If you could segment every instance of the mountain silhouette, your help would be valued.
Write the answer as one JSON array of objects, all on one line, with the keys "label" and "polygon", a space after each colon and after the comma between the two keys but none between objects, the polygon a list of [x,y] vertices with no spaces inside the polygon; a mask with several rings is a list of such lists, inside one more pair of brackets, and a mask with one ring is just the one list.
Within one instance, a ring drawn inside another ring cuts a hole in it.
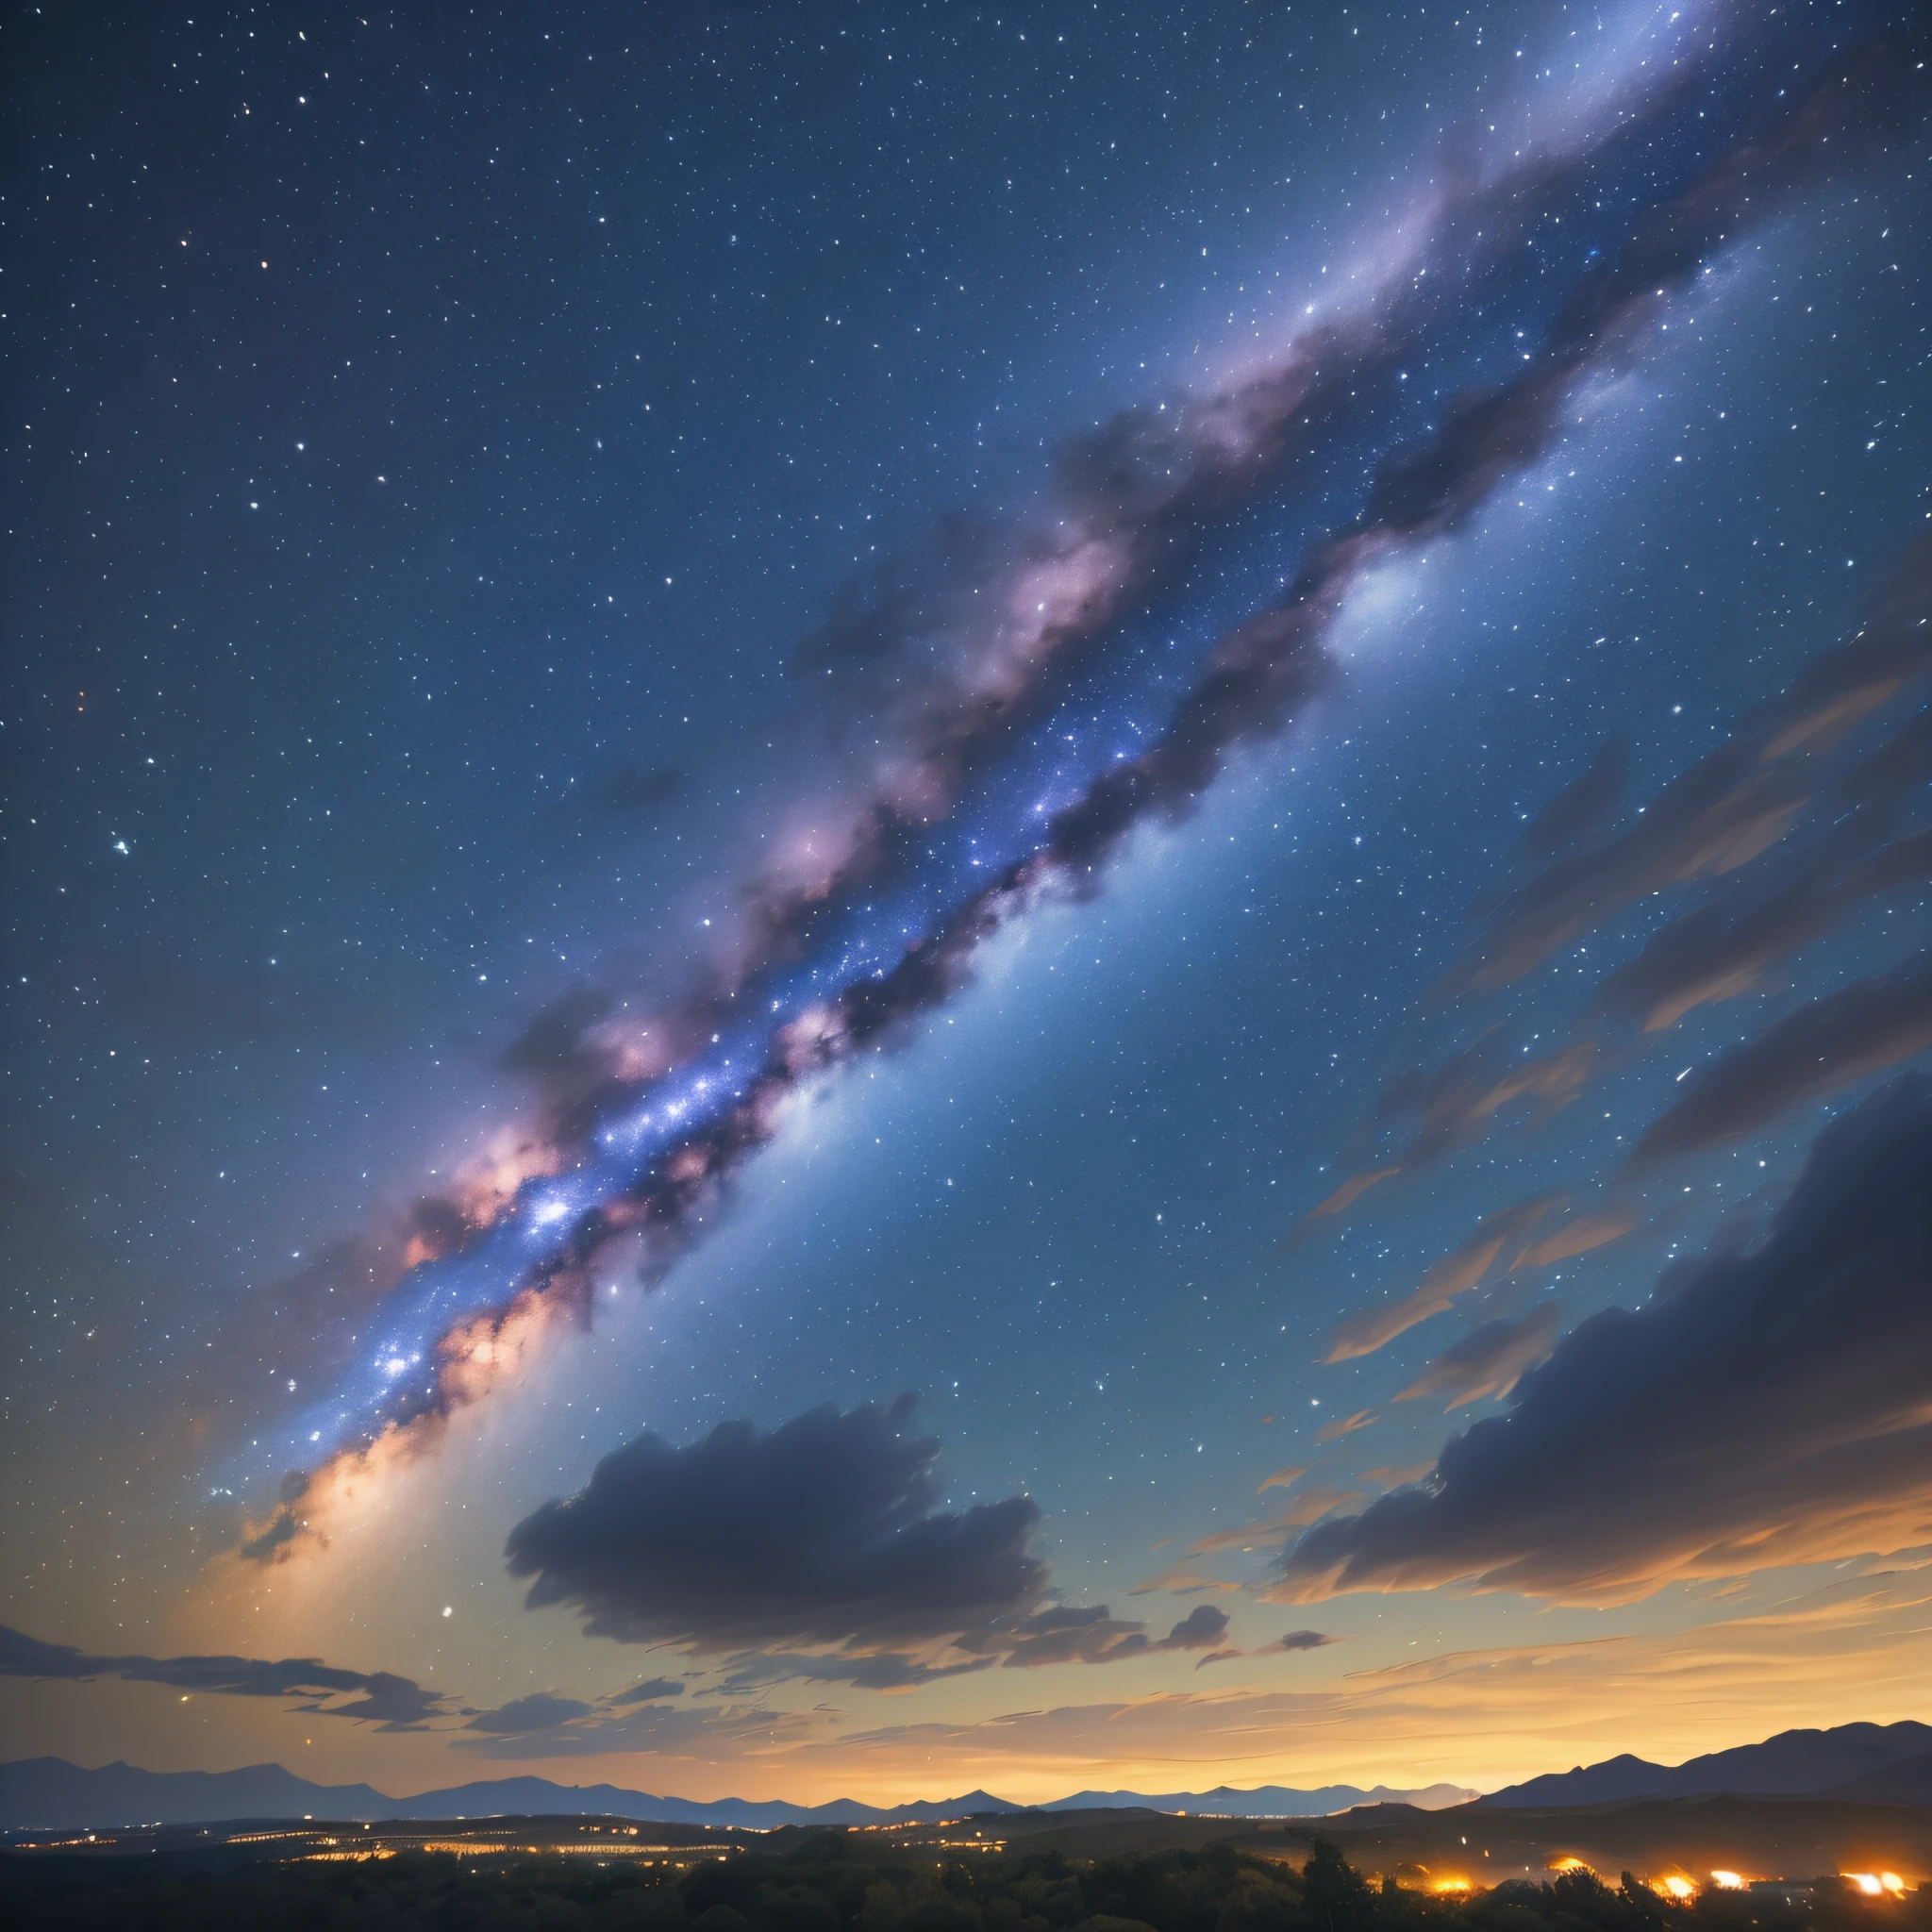
[{"label": "mountain silhouette", "polygon": [[[341,1821],[477,1818],[498,1815],[607,1815],[676,1824],[769,1828],[780,1825],[918,1823],[1028,1808],[978,1790],[949,1799],[877,1807],[844,1798],[809,1807],[780,1801],[691,1801],[608,1785],[574,1786],[532,1776],[488,1780],[394,1798],[365,1784],[324,1785],[301,1778],[276,1764],[263,1764],[225,1772],[153,1773],[119,1761],[92,1771],[50,1756],[0,1765],[0,1828],[206,1823],[242,1819],[333,1819]],[[1081,1793],[1043,1808],[1073,1809],[1114,1807],[1251,1816],[1318,1815],[1359,1804],[1400,1799],[1433,1807],[1462,1801],[1472,1794],[1448,1785],[1415,1793],[1331,1786],[1306,1792],[1278,1787],[1147,1796],[1131,1792]]]},{"label": "mountain silhouette", "polygon": [[1491,1808],[1584,1805],[1649,1797],[1855,1795],[1847,1787],[1861,1786],[1856,1795],[1875,1799],[1887,1774],[1932,1752],[1932,1727],[1910,1720],[1885,1725],[1860,1722],[1826,1729],[1799,1729],[1783,1732],[1764,1741],[1701,1756],[1674,1767],[1655,1764],[1627,1754],[1566,1773],[1545,1774],[1491,1793],[1479,1802]]}]

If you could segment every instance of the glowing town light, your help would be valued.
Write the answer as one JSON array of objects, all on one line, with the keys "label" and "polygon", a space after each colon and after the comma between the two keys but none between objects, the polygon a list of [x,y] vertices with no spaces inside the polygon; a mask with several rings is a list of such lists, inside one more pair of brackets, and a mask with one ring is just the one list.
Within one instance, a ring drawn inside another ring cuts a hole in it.
[{"label": "glowing town light", "polygon": [[1721,1889],[1733,1890],[1742,1889],[1744,1881],[1740,1874],[1733,1871],[1714,1870],[1709,1874],[1713,1882]]},{"label": "glowing town light", "polygon": [[1900,1875],[1891,1872],[1881,1872],[1878,1875],[1881,1886],[1885,1891],[1893,1895],[1902,1895],[1905,1890],[1904,1881]]},{"label": "glowing town light", "polygon": [[1846,1879],[1864,1896],[1880,1896],[1885,1889],[1878,1875],[1872,1874],[1846,1873],[1840,1874]]},{"label": "glowing town light", "polygon": [[1675,1900],[1687,1900],[1694,1895],[1695,1888],[1689,1879],[1674,1874],[1664,1878],[1661,1883],[1661,1889]]},{"label": "glowing town light", "polygon": [[1431,1890],[1439,1894],[1459,1894],[1469,1892],[1472,1889],[1470,1881],[1459,1877],[1447,1877],[1434,1880]]}]

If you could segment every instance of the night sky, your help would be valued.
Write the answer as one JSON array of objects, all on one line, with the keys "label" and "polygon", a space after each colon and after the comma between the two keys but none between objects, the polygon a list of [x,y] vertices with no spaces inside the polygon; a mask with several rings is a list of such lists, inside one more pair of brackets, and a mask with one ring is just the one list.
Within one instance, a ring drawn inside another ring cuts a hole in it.
[{"label": "night sky", "polygon": [[1928,47],[1917,8],[1878,5],[693,5],[10,9],[5,207],[6,1493],[0,1691],[10,1752],[183,1770],[262,1762],[404,1791],[527,1770],[699,1798],[1206,1790],[1218,1783],[1495,1784],[1625,1750],[1670,1761],[1795,1725],[1932,1717],[1932,809]]}]

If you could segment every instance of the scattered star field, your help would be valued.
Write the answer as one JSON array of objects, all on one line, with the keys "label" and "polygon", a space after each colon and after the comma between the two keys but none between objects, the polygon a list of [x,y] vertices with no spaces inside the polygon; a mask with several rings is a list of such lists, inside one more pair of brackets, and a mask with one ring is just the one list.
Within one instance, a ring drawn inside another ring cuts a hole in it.
[{"label": "scattered star field", "polygon": [[209,1770],[256,1761],[415,1790],[530,1767],[708,1799],[1453,1780],[1483,1787],[1621,1750],[1675,1758],[1787,1725],[1921,1716],[1928,1655],[1899,1574],[1924,1561],[1925,1163],[1932,1158],[1932,510],[1926,275],[1932,45],[1913,9],[1870,6],[814,5],[14,12],[8,34],[6,859],[8,1584],[0,1689],[19,1754]]}]

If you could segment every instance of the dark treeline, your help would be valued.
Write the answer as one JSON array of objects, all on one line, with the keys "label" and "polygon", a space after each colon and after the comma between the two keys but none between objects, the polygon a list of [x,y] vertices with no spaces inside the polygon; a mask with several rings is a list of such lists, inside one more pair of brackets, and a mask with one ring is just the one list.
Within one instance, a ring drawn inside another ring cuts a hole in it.
[{"label": "dark treeline", "polygon": [[130,1885],[49,1886],[24,1861],[9,1858],[1,1897],[12,1926],[80,1932],[355,1932],[375,1927],[447,1932],[1932,1932],[1932,1891],[1869,1902],[1834,1879],[1791,1896],[1711,1891],[1688,1904],[1670,1903],[1627,1874],[1616,1889],[1584,1869],[1539,1885],[1518,1879],[1462,1898],[1374,1884],[1322,1840],[1300,1866],[1223,1845],[1088,1862],[1052,1852],[945,1860],[919,1848],[869,1844],[862,1834],[813,1833],[781,1854],[762,1851],[675,1874],[563,1856],[505,1863],[445,1854],[408,1853],[349,1864],[283,1863],[216,1877],[149,1877]]}]

